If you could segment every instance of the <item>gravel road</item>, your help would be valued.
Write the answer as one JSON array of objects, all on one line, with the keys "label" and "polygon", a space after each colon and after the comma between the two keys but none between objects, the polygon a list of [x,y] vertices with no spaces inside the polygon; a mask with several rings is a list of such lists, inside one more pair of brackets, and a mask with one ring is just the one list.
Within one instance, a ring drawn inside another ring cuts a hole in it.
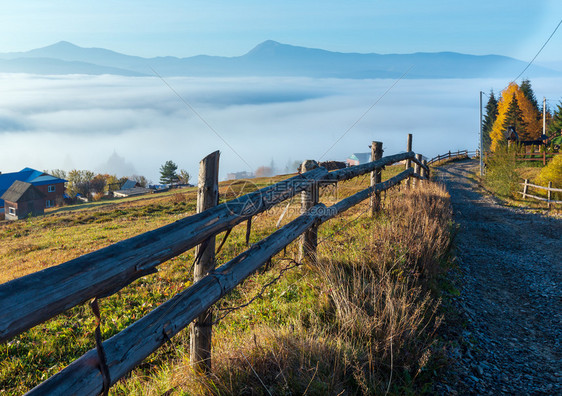
[{"label": "gravel road", "polygon": [[478,164],[472,159],[445,165],[439,170],[437,179],[446,185],[451,197],[455,221],[460,227],[456,243],[460,273],[457,281],[461,295],[452,300],[453,309],[458,312],[461,318],[444,331],[454,344],[448,352],[453,363],[448,374],[436,387],[438,394],[517,395],[562,395],[562,220],[519,209],[504,207],[492,197],[476,192],[476,183],[468,177],[476,172]]}]

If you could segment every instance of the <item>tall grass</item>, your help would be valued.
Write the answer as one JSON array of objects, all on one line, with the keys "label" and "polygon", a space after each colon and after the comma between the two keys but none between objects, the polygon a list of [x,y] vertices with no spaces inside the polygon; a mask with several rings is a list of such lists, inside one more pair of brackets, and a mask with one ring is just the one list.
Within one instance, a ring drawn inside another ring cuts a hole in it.
[{"label": "tall grass", "polygon": [[[318,263],[288,271],[248,307],[234,311],[213,328],[213,371],[210,377],[204,378],[192,372],[189,363],[189,331],[182,331],[111,389],[113,395],[213,394],[336,394],[385,393],[396,394],[419,393],[430,383],[433,370],[439,363],[433,352],[433,331],[440,321],[434,314],[439,302],[429,291],[435,279],[443,269],[451,239],[450,213],[447,194],[439,186],[423,184],[420,189],[388,191],[383,210],[375,219],[366,218],[367,204],[362,204],[320,227]],[[74,213],[64,213],[4,225],[0,228],[2,281],[58,263],[124,238],[170,222],[193,211],[194,202],[190,196],[175,195]],[[93,346],[94,319],[87,306],[79,306],[14,338],[0,348],[0,394],[21,394],[63,368]],[[112,336],[191,283],[192,252],[187,252],[163,265],[159,272],[141,279],[112,296],[101,300],[103,339]],[[271,267],[252,276],[219,303],[218,308],[239,306],[258,294],[262,287],[278,275],[288,259],[298,256],[297,244],[291,244],[284,257],[275,258]],[[254,217],[251,243],[274,231],[284,204],[278,210]],[[245,250],[245,224],[234,229],[217,261],[223,263]],[[337,193],[326,194],[322,199],[327,205],[368,185],[368,177],[339,184]],[[282,224],[297,216],[299,203],[295,200]]]},{"label": "tall grass", "polygon": [[[281,324],[266,320],[238,332],[227,331],[228,322],[215,332],[213,350],[213,369],[210,377],[202,377],[190,368],[188,356],[184,356],[174,362],[171,377],[167,369],[163,371],[174,394],[230,395],[247,394],[393,394],[422,393],[430,390],[432,370],[439,361],[432,356],[435,331],[442,319],[435,314],[440,302],[429,291],[434,280],[445,268],[452,237],[451,216],[447,195],[441,187],[424,185],[420,188],[404,191],[387,200],[384,212],[374,221],[363,216],[348,226],[349,220],[364,211],[365,207],[358,207],[348,216],[337,220],[322,228],[321,242],[318,262],[313,266],[301,267],[291,281],[282,284],[258,303],[263,308],[273,305],[295,286],[312,290],[311,295],[303,296],[302,306],[296,303]],[[124,382],[119,393],[124,394],[132,389]],[[236,315],[247,316],[242,309],[229,319],[236,321]],[[151,386],[159,381],[150,380],[146,385]],[[161,387],[151,394],[159,394]]]}]

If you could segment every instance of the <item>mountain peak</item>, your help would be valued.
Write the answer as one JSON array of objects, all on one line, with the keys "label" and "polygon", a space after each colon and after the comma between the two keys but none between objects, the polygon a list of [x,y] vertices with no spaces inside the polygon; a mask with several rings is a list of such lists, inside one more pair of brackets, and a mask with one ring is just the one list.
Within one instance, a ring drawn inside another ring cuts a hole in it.
[{"label": "mountain peak", "polygon": [[282,47],[291,47],[273,40],[266,40],[256,46],[245,55],[257,55],[265,53],[271,53]]},{"label": "mountain peak", "polygon": [[48,46],[42,48],[61,49],[71,49],[82,48],[70,42],[66,41],[60,41],[58,42]]}]

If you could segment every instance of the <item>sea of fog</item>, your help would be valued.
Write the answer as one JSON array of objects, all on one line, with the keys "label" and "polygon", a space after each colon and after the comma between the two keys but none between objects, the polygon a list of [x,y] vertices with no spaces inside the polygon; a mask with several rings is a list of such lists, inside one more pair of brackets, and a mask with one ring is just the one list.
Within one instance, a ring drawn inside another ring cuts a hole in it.
[{"label": "sea of fog", "polygon": [[[368,152],[370,141],[383,141],[386,155],[405,151],[407,133],[414,134],[414,150],[428,157],[451,150],[477,148],[479,125],[479,91],[501,90],[509,81],[476,79],[420,80],[360,80],[293,78],[176,78],[101,76],[42,76],[19,74],[1,74],[0,108],[1,172],[14,172],[26,167],[38,169],[85,169],[124,176],[140,173],[155,182],[159,180],[159,168],[166,160],[172,160],[196,177],[199,161],[210,152],[221,150],[220,176],[223,180],[229,172],[254,171],[261,166],[274,166],[277,173],[294,172],[294,163],[305,159],[344,160],[354,152]],[[553,107],[562,96],[562,79],[537,79],[531,81],[538,99],[546,96]]]}]

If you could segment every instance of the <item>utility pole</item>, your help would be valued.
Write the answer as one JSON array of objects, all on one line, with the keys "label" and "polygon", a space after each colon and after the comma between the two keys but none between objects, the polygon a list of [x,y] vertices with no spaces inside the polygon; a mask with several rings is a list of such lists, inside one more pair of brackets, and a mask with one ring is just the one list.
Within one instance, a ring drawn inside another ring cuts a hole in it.
[{"label": "utility pole", "polygon": [[483,121],[482,108],[482,96],[483,92],[481,91],[480,90],[479,97],[479,101],[480,105],[479,109],[480,113],[480,154],[480,176],[483,177],[483,157],[484,153],[483,148],[483,130],[482,125]]}]

